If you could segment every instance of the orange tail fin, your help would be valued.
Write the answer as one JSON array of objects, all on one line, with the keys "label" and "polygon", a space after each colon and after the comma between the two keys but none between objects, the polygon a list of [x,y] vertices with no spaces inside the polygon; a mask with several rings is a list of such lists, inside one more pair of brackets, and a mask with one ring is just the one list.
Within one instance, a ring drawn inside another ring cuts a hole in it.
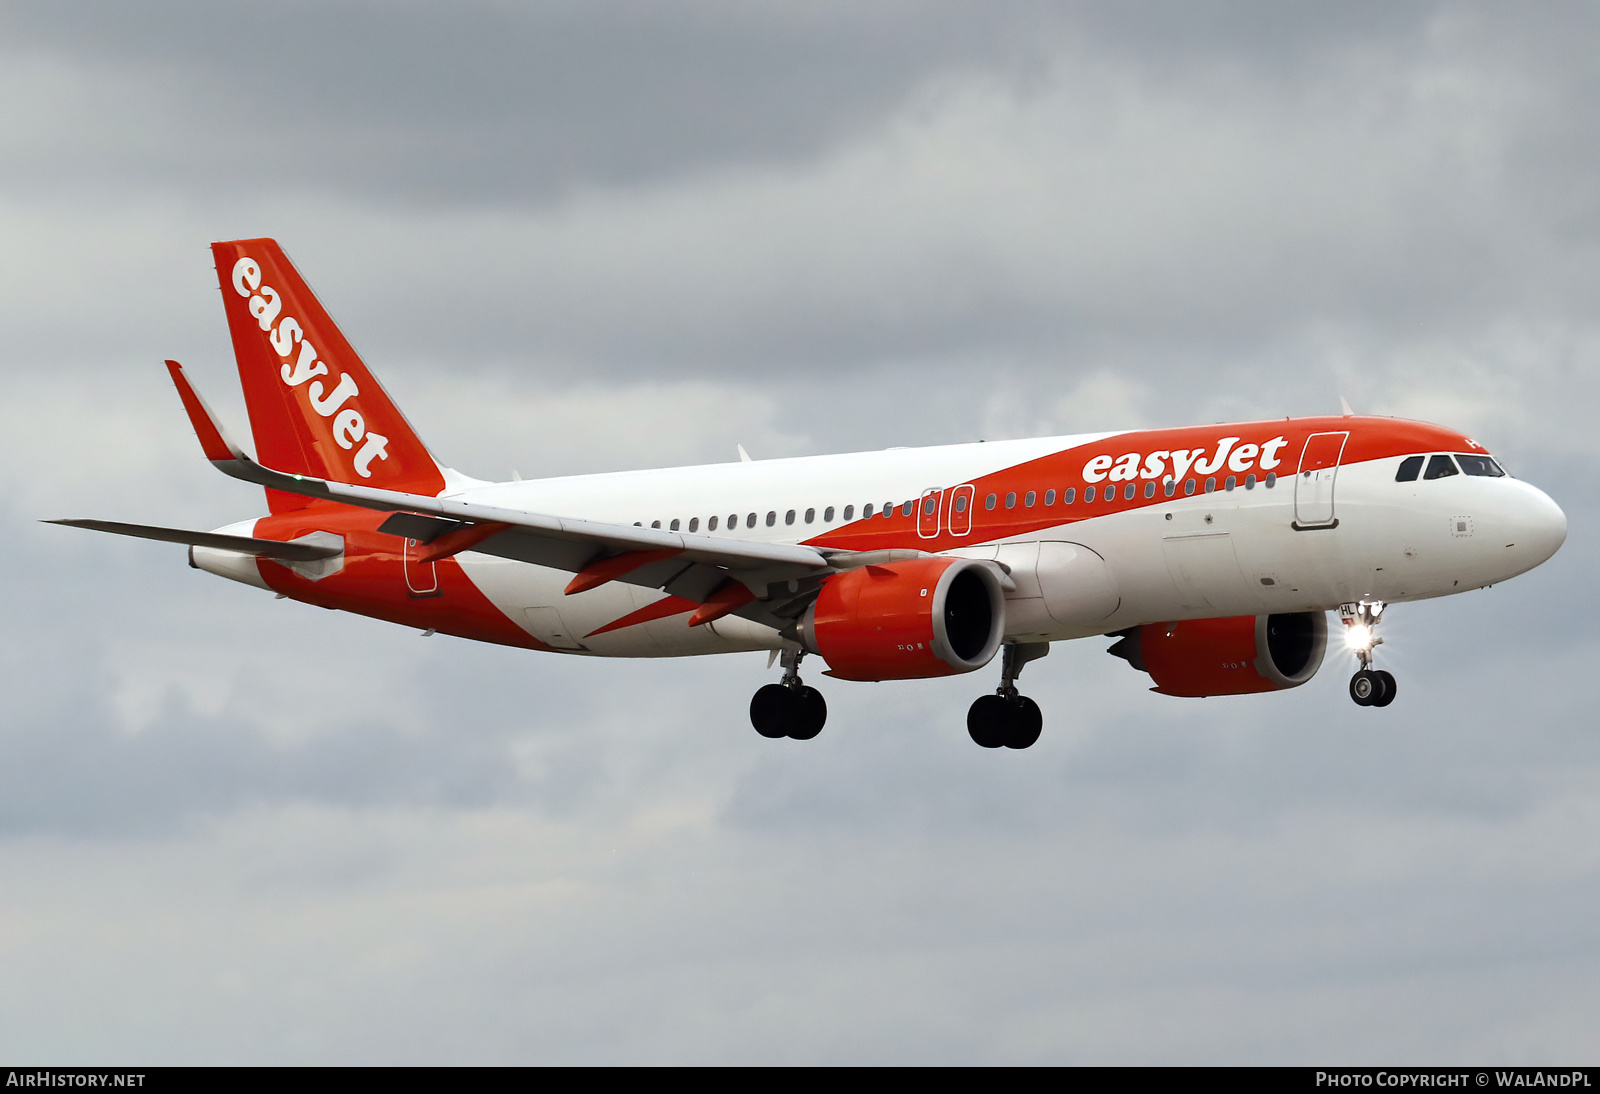
[{"label": "orange tail fin", "polygon": [[[259,463],[276,470],[342,482],[436,496],[446,487],[442,470],[273,239],[215,242],[212,247]],[[307,499],[268,489],[268,501],[273,513],[303,507]]]}]

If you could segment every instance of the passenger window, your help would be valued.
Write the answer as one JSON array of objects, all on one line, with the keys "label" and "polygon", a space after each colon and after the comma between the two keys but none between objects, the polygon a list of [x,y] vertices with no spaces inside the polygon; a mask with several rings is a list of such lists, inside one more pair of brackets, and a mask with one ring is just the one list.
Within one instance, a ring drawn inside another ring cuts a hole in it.
[{"label": "passenger window", "polygon": [[1131,500],[1135,497],[1136,489],[1135,484],[1130,482],[1126,486],[1124,490],[1124,500]]},{"label": "passenger window", "polygon": [[1424,474],[1424,480],[1430,480],[1453,476],[1459,473],[1454,463],[1448,455],[1436,454],[1429,458],[1427,468]]},{"label": "passenger window", "polygon": [[871,502],[863,506],[862,513],[863,519],[870,518],[874,515],[874,506]]},{"label": "passenger window", "polygon": [[752,512],[747,515],[746,524],[746,528],[753,528],[756,526],[758,519],[758,513]]},{"label": "passenger window", "polygon": [[1226,491],[1231,491],[1235,489],[1237,485],[1237,480],[1235,476],[1231,475],[1226,478],[1224,487]]},{"label": "passenger window", "polygon": [[1010,492],[1006,495],[1005,504],[1006,508],[1009,509],[1016,507],[1017,496],[1015,492]]},{"label": "passenger window", "polygon": [[1056,497],[1056,491],[1053,489],[1049,489],[1045,492],[1044,503],[1046,506],[1050,506],[1054,505]]},{"label": "passenger window", "polygon": [[1256,475],[1252,473],[1246,476],[1244,484],[1246,490],[1254,490],[1256,483]]},{"label": "passenger window", "polygon": [[992,493],[987,495],[985,503],[986,510],[992,510],[996,507],[997,501],[997,495]]},{"label": "passenger window", "polygon": [[714,515],[708,519],[707,528],[708,532],[717,530],[718,524],[718,517]]},{"label": "passenger window", "polygon": [[1491,457],[1481,455],[1463,454],[1458,454],[1454,457],[1464,473],[1469,476],[1502,477],[1505,473]]},{"label": "passenger window", "polygon": [[1169,497],[1175,496],[1176,488],[1176,480],[1169,478],[1164,482],[1164,496]]},{"label": "passenger window", "polygon": [[1420,455],[1408,456],[1401,461],[1395,478],[1395,482],[1411,482],[1417,480],[1424,462],[1424,457]]},{"label": "passenger window", "polygon": [[1277,476],[1275,472],[1269,472],[1265,478],[1265,486],[1270,489],[1274,487],[1277,481]]},{"label": "passenger window", "polygon": [[805,512],[804,521],[808,524],[814,523],[815,518],[815,508],[808,508]]},{"label": "passenger window", "polygon": [[1146,483],[1144,490],[1144,496],[1147,498],[1153,498],[1155,493],[1156,484],[1152,481]]},{"label": "passenger window", "polygon": [[937,512],[938,504],[938,500],[936,495],[930,495],[925,498],[922,508],[925,515],[932,515]]},{"label": "passenger window", "polygon": [[1186,496],[1191,495],[1195,492],[1196,486],[1196,480],[1192,478],[1185,480],[1184,492]]},{"label": "passenger window", "polygon": [[825,508],[823,517],[824,523],[831,523],[834,519],[835,509],[831,506]]},{"label": "passenger window", "polygon": [[1068,488],[1063,495],[1063,503],[1067,505],[1074,504],[1076,493],[1075,488]]},{"label": "passenger window", "polygon": [[658,520],[651,522],[651,528],[656,529],[661,529],[661,522]]},{"label": "passenger window", "polygon": [[777,515],[775,511],[769,511],[766,517],[766,524],[769,528],[775,526]]},{"label": "passenger window", "polygon": [[731,514],[727,521],[727,527],[730,531],[737,529],[739,523],[737,514]]},{"label": "passenger window", "polygon": [[680,519],[675,518],[670,521],[669,530],[674,531],[680,531]]},{"label": "passenger window", "polygon": [[845,521],[849,521],[853,519],[853,515],[854,509],[853,505],[847,505],[843,512],[843,518]]},{"label": "passenger window", "polygon": [[967,496],[963,494],[956,497],[954,503],[954,511],[959,514],[965,513],[967,506]]},{"label": "passenger window", "polygon": [[1024,503],[1025,507],[1032,507],[1036,504],[1037,498],[1036,492],[1029,490],[1024,496]]},{"label": "passenger window", "polygon": [[909,516],[913,513],[916,503],[912,500],[906,500],[901,507],[901,514],[904,516]]},{"label": "passenger window", "polygon": [[1205,483],[1204,489],[1206,493],[1215,492],[1216,486],[1216,478],[1214,477],[1208,477]]},{"label": "passenger window", "polygon": [[[1096,497],[1096,488],[1093,486],[1087,486],[1084,492],[1084,499],[1086,503],[1092,503]],[[1107,487],[1108,492],[1111,488]]]}]

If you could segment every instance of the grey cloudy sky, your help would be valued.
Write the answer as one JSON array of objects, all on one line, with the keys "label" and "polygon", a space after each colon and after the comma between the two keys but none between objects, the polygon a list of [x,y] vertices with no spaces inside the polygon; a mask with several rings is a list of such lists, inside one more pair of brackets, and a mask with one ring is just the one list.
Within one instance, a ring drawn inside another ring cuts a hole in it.
[{"label": "grey cloudy sky", "polygon": [[[1589,5],[913,4],[191,4],[10,3],[0,9],[0,432],[9,624],[0,635],[0,1057],[53,1062],[1543,1062],[1593,1059],[1600,1039],[1600,743],[1595,724],[1596,408],[1600,406],[1600,18]],[[1097,640],[1058,647],[1023,677],[1048,719],[1037,747],[993,756],[966,740],[963,711],[994,674],[898,685],[825,684],[831,724],[809,745],[758,739],[744,717],[765,657],[590,663],[435,638],[286,602],[185,569],[181,550],[38,525],[41,517],[86,515],[208,528],[258,513],[259,496],[204,466],[159,362],[179,357],[230,421],[244,423],[207,243],[263,233],[279,238],[442,458],[475,475],[524,476],[726,459],[741,442],[760,456],[1333,411],[1339,403],[1463,427],[1564,505],[1572,531],[1555,560],[1504,587],[1391,611],[1383,654],[1402,691],[1382,713],[1350,705],[1342,654],[1301,690],[1194,702],[1156,696]]]}]

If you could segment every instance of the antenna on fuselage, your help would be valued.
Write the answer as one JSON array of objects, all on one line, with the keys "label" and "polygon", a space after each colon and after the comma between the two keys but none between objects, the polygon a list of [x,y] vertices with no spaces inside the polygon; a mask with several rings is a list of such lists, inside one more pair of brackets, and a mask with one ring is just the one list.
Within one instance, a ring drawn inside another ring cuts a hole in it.
[{"label": "antenna on fuselage", "polygon": [[736,446],[741,462],[753,462],[752,458],[745,449],[742,444],[737,444]]},{"label": "antenna on fuselage", "polygon": [[1351,406],[1344,396],[1340,395],[1340,404],[1343,416],[1348,417],[1355,416]]}]

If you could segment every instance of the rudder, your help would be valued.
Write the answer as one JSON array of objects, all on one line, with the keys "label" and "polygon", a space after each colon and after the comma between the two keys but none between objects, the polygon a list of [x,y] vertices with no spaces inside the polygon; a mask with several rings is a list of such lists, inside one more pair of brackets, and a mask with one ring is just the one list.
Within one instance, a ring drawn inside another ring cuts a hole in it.
[{"label": "rudder", "polygon": [[[342,482],[435,496],[446,487],[440,467],[275,241],[265,238],[211,244],[259,462],[272,469]],[[303,507],[306,499],[268,489],[268,500],[273,513]]]}]

